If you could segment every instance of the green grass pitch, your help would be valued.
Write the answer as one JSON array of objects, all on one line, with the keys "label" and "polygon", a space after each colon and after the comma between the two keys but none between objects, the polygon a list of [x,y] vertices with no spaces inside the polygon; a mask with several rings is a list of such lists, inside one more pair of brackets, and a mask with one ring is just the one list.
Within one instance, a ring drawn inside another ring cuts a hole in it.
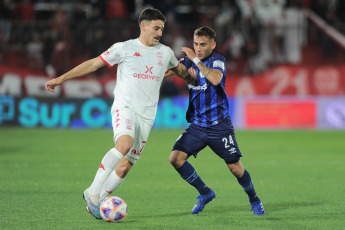
[{"label": "green grass pitch", "polygon": [[128,215],[122,223],[109,223],[94,219],[85,213],[85,203],[82,199],[82,192],[92,181],[103,155],[113,146],[111,130],[73,130],[5,128],[0,127],[0,229],[187,229],[345,229],[345,131],[308,131],[304,130],[286,131],[237,131],[236,136],[243,155],[242,161],[245,167],[251,174],[255,188],[265,207],[267,214],[263,216],[254,216],[251,211],[247,196],[222,161],[208,147],[199,153],[198,159],[189,159],[203,180],[217,193],[216,198],[198,215],[192,215],[191,210],[197,200],[197,192],[180,177],[170,164],[168,160],[171,149],[181,130],[153,130],[141,158],[133,168],[122,185],[113,193],[126,201],[129,209]]}]

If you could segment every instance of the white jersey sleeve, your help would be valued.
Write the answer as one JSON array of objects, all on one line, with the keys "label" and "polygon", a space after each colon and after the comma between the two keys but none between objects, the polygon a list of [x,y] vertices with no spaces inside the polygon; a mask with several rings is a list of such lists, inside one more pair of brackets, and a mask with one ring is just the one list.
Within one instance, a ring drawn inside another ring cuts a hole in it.
[{"label": "white jersey sleeve", "polygon": [[173,69],[177,67],[178,67],[179,63],[179,62],[175,56],[172,50],[170,48],[168,49],[170,53],[170,58],[168,66],[168,71],[169,69]]},{"label": "white jersey sleeve", "polygon": [[124,50],[125,43],[123,42],[120,42],[113,44],[110,48],[101,54],[100,57],[105,64],[109,67],[111,67],[115,65],[120,63],[122,58],[124,55],[125,54]]}]

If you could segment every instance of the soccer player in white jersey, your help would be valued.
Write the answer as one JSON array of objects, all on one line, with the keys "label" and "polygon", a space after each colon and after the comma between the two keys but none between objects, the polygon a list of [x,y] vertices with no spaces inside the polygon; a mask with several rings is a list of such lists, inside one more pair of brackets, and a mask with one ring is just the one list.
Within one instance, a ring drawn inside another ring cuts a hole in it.
[{"label": "soccer player in white jersey", "polygon": [[159,43],[163,30],[166,19],[162,13],[156,9],[152,8],[147,8],[141,12],[138,20],[140,28],[140,34],[139,38],[122,42],[116,43],[106,51],[98,57],[89,60],[79,65],[73,69],[57,78],[51,80],[46,83],[46,89],[55,93],[55,87],[67,80],[88,74],[106,65],[110,67],[118,63],[117,78],[117,82],[114,92],[114,101],[111,111],[115,147],[109,150],[104,156],[91,186],[84,191],[83,196],[87,204],[87,212],[98,219],[101,219],[99,208],[101,201],[121,184],[129,171],[139,158],[143,151],[156,116],[157,107],[159,96],[159,90],[166,71],[171,70],[177,75],[185,79],[189,82],[193,82],[184,65],[179,63],[175,57],[172,50],[168,47]]}]

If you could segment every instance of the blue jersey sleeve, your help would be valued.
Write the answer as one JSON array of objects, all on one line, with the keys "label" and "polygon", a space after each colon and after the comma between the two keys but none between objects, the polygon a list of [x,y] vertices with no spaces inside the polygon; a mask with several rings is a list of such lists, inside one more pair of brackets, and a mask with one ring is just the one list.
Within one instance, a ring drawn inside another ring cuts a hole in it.
[{"label": "blue jersey sleeve", "polygon": [[182,58],[178,61],[181,63],[186,66],[187,69],[191,67],[192,67],[192,63],[188,57],[183,57],[185,58]]},{"label": "blue jersey sleeve", "polygon": [[223,74],[223,76],[226,76],[225,59],[223,56],[219,55],[215,55],[213,59],[210,63],[210,66],[209,67],[213,69],[217,69],[221,71]]}]

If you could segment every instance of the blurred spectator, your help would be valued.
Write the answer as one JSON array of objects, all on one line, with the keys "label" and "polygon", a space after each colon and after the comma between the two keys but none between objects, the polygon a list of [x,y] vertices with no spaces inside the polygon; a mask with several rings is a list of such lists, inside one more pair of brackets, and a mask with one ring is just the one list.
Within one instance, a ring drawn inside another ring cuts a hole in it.
[{"label": "blurred spectator", "polygon": [[284,0],[263,0],[256,4],[255,8],[255,12],[262,26],[262,30],[260,32],[259,56],[260,62],[260,69],[265,70],[269,65],[277,63],[278,59],[280,55],[278,47],[279,43],[279,39],[281,35],[280,32],[281,32],[280,27],[282,23],[283,17],[282,11],[283,13]]},{"label": "blurred spectator", "polygon": [[292,0],[289,4],[285,11],[285,30],[284,45],[285,59],[287,63],[296,64],[300,63],[302,56],[302,46],[306,39],[306,31],[305,27],[306,19],[304,14],[301,9],[302,5],[296,0]]},{"label": "blurred spectator", "polygon": [[174,1],[175,0],[168,0],[160,2],[160,3],[157,8],[158,9],[164,14],[166,18],[168,23],[167,23],[166,27],[171,27],[169,26],[174,25],[178,22],[176,22],[177,12],[176,5]]},{"label": "blurred spectator", "polygon": [[14,18],[20,21],[25,22],[31,22],[34,18],[35,14],[34,7],[33,3],[29,0],[22,0],[17,3],[16,4],[13,11]]},{"label": "blurred spectator", "polygon": [[[99,28],[95,28],[93,35],[92,44],[90,47],[91,51],[91,57],[96,57],[103,53],[106,49],[108,49],[107,45],[105,41],[105,32],[103,28],[101,27],[97,27]],[[103,74],[104,70],[104,68],[100,68],[94,73],[98,76],[100,76]]]},{"label": "blurred spectator", "polygon": [[106,15],[108,19],[113,19],[117,18],[119,19],[123,19],[127,18],[128,14],[127,11],[126,6],[123,0],[109,0],[107,1],[106,10]]},{"label": "blurred spectator", "polygon": [[[313,0],[311,4],[311,9],[331,26],[335,27],[336,23],[335,9],[334,5],[334,1],[320,0]],[[334,57],[336,50],[336,45],[334,41],[323,31],[318,30],[322,51],[323,57]]]},{"label": "blurred spectator", "polygon": [[217,38],[222,40],[223,42],[226,38],[228,29],[234,21],[236,10],[232,2],[233,1],[225,0],[221,0],[221,5],[218,11],[219,12],[216,17],[214,22],[216,27],[217,34]]},{"label": "blurred spectator", "polygon": [[261,65],[260,56],[258,55],[259,49],[260,39],[261,41],[260,32],[261,26],[258,19],[257,19],[255,15],[255,11],[252,12],[252,17],[248,17],[243,23],[243,29],[242,29],[244,40],[244,50],[243,48],[244,59],[247,61],[245,67],[244,72],[248,74],[255,74],[260,72],[263,71],[263,67]]},{"label": "blurred spectator", "polygon": [[198,10],[198,6],[200,5],[194,1],[190,2],[192,3],[181,3],[177,8],[177,20],[181,22],[185,22],[199,24],[201,16],[201,14]]},{"label": "blurred spectator", "polygon": [[85,3],[81,1],[78,1],[76,7],[75,11],[72,13],[70,21],[69,19],[70,29],[70,36],[74,39],[72,40],[73,50],[73,56],[86,56],[87,52],[88,51],[84,48],[87,47],[87,31],[93,29],[91,23],[91,28],[87,16],[87,15],[85,11]]},{"label": "blurred spectator", "polygon": [[54,48],[54,51],[52,55],[51,62],[51,66],[53,67],[56,76],[59,76],[65,73],[68,68],[69,68],[66,57],[67,56],[66,43],[62,40],[61,40],[57,42]]},{"label": "blurred spectator", "polygon": [[39,33],[36,32],[32,34],[32,38],[31,39],[28,43],[26,47],[28,61],[29,63],[29,67],[32,68],[41,68],[43,64],[42,53],[43,44]]},{"label": "blurred spectator", "polygon": [[0,51],[2,46],[7,44],[10,38],[11,33],[12,17],[12,13],[10,0],[4,0],[0,2]]},{"label": "blurred spectator", "polygon": [[[316,49],[323,51],[322,58],[335,58],[339,52],[335,43],[330,37],[311,23],[307,26],[318,30],[317,45],[306,38],[308,31],[312,34],[313,30],[307,30],[306,20],[302,11],[303,7],[310,8],[332,26],[341,32],[345,33],[345,1],[339,0],[197,0],[160,0],[92,0],[88,1],[82,0],[70,1],[62,0],[1,0],[0,5],[0,58],[2,62],[18,65],[25,64],[29,67],[37,68],[41,65],[49,75],[55,75],[57,71],[61,71],[71,64],[88,58],[97,56],[112,45],[114,41],[126,40],[131,37],[136,36],[138,24],[133,18],[137,18],[142,9],[148,7],[156,7],[167,16],[166,31],[161,41],[172,48],[177,58],[185,56],[180,51],[181,46],[192,46],[191,35],[185,35],[185,31],[193,31],[202,25],[208,25],[216,28],[217,36],[217,45],[216,50],[228,58],[227,68],[239,67],[234,71],[243,71],[249,74],[259,73],[276,64],[285,63],[297,64],[303,62],[302,45],[316,46]],[[17,58],[20,53],[22,62],[16,62]],[[44,32],[37,36],[37,31]]]},{"label": "blurred spectator", "polygon": [[179,59],[185,56],[185,53],[180,50],[181,48],[186,46],[188,47],[192,47],[193,44],[188,42],[185,36],[185,31],[180,29],[180,27],[175,26],[172,30],[172,32],[168,35],[170,38],[168,43],[171,47],[174,52],[174,53],[178,60]]},{"label": "blurred spectator", "polygon": [[46,72],[48,76],[55,76],[56,72],[52,66],[51,64],[52,58],[56,43],[61,39],[61,34],[60,36],[57,30],[50,29],[44,32],[44,38],[42,51],[43,63],[45,71]]}]

